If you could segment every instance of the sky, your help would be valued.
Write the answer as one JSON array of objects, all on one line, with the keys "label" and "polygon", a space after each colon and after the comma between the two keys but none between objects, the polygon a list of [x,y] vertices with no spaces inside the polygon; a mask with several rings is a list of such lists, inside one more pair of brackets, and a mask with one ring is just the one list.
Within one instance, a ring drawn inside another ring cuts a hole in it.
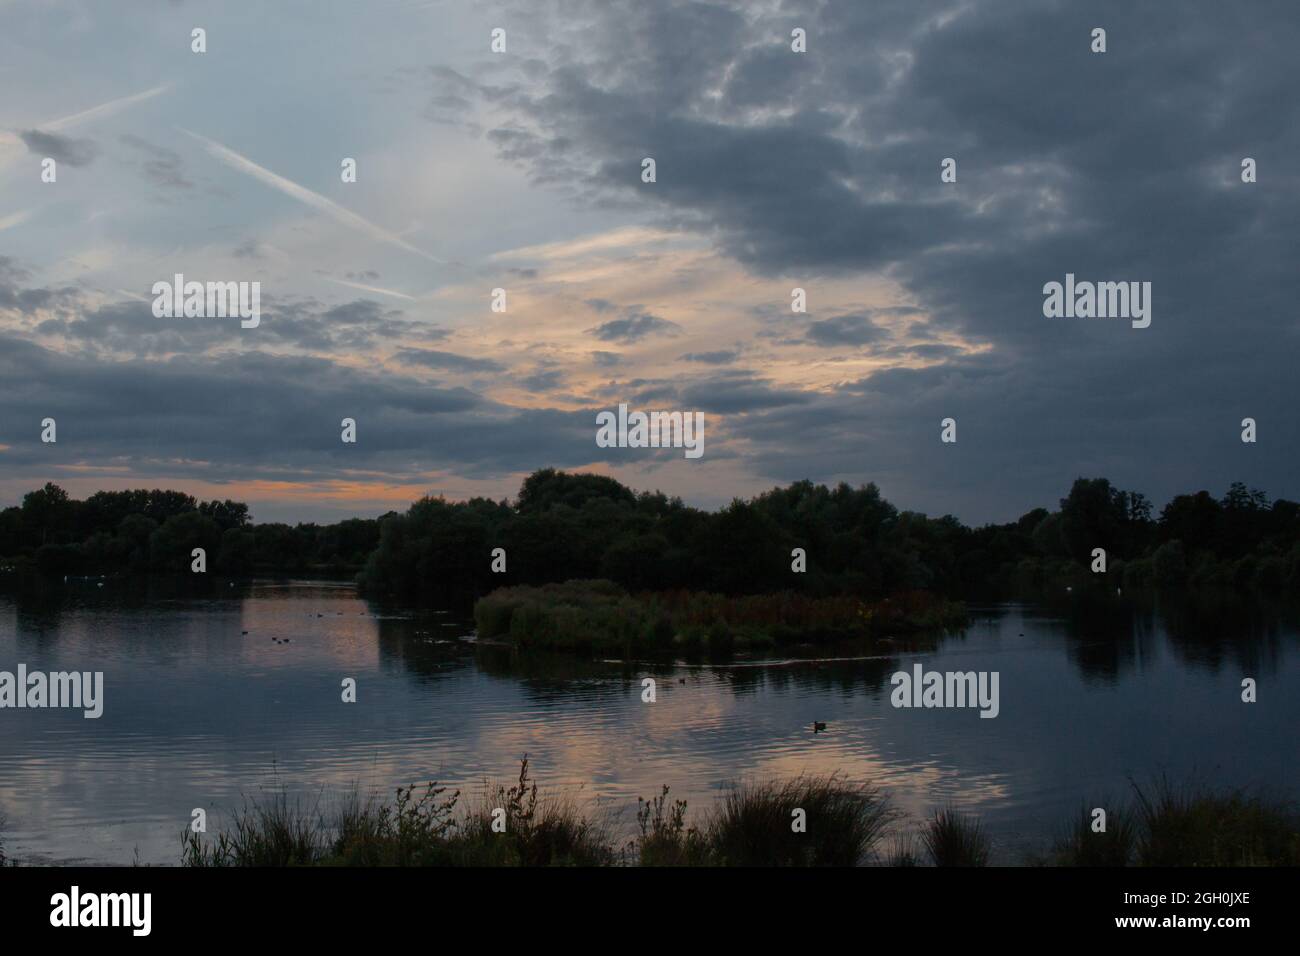
[{"label": "sky", "polygon": [[[876,485],[899,507],[981,524],[1056,505],[1076,477],[1106,477],[1161,504],[1175,494],[1245,482],[1277,497],[1300,498],[1296,239],[1300,210],[1300,19],[1291,1],[1157,3],[565,0],[105,4],[88,0],[0,0],[0,507],[51,480],[80,497],[101,489],[164,487],[249,502],[256,520],[329,520],[401,510],[420,495],[514,497],[524,476],[542,466],[599,472],[709,508],[799,479]],[[705,414],[705,453],[596,445],[596,414],[619,407]],[[1044,316],[1045,283],[1082,280],[1151,282],[1151,322]],[[260,283],[261,319],[155,317],[152,287],[180,272],[187,280]],[[340,441],[342,418],[356,420],[356,442]],[[1257,421],[1257,442],[1240,440],[1245,417]],[[41,441],[43,419],[56,419],[57,442]],[[956,442],[940,441],[943,419],[956,420]],[[792,311],[793,289],[806,291],[807,312]],[[1255,160],[1256,182],[1241,181],[1244,158]],[[206,52],[193,52],[193,29],[205,30]]]}]

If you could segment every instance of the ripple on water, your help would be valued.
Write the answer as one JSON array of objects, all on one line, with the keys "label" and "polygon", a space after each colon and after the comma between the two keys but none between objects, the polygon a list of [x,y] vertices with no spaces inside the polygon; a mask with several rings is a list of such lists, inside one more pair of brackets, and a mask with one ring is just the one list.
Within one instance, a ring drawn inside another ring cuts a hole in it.
[{"label": "ripple on water", "polygon": [[[1296,632],[1277,628],[1257,647],[1183,646],[1150,621],[1124,634],[1074,633],[1066,620],[1017,608],[992,609],[965,633],[927,649],[899,643],[895,655],[845,655],[818,661],[795,659],[655,667],[657,701],[643,704],[639,679],[650,666],[519,656],[441,638],[467,628],[446,615],[375,613],[348,588],[276,584],[224,599],[124,607],[106,598],[30,615],[0,597],[0,668],[104,670],[107,690],[104,716],[95,722],[64,711],[6,711],[0,723],[0,810],[10,819],[6,848],[31,860],[129,863],[137,846],[144,862],[174,863],[191,808],[202,806],[216,822],[245,800],[284,790],[303,801],[333,800],[355,787],[388,795],[396,785],[434,779],[476,796],[486,780],[511,782],[524,753],[543,788],[567,790],[629,818],[638,797],[656,796],[664,783],[695,812],[707,808],[735,781],[837,772],[848,779],[881,785],[913,821],[946,804],[982,815],[1005,862],[1047,841],[1086,798],[1128,794],[1128,777],[1209,772],[1211,781],[1296,788],[1300,761],[1278,758],[1300,715],[1296,695],[1275,694],[1273,706],[1248,713],[1235,701],[1236,657],[1249,662],[1262,681],[1284,688],[1300,677]],[[968,711],[896,710],[889,705],[888,673],[920,661],[930,670],[999,670],[1003,713],[993,721]],[[340,700],[342,678],[357,679],[357,704]]]}]

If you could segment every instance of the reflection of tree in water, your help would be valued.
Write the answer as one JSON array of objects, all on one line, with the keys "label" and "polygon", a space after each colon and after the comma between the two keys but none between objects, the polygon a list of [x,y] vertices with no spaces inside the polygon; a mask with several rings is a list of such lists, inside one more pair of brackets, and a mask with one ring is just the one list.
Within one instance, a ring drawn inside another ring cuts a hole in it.
[{"label": "reflection of tree in water", "polygon": [[[562,700],[578,692],[590,699],[621,699],[646,676],[677,681],[697,668],[729,687],[736,696],[752,695],[765,688],[877,693],[888,689],[888,681],[903,656],[936,651],[943,642],[965,638],[965,633],[917,635],[886,641],[780,648],[750,653],[679,652],[624,661],[587,657],[564,651],[525,651],[510,646],[456,642],[454,637],[472,632],[473,624],[445,615],[420,615],[378,620],[380,655],[423,679],[435,679],[471,666],[491,677],[519,683],[529,698],[541,702]],[[1216,671],[1229,666],[1250,674],[1276,673],[1282,651],[1281,641],[1299,625],[1296,609],[1266,601],[1255,594],[1190,593],[1153,602],[1134,601],[1086,591],[1040,606],[1022,607],[1026,628],[1062,629],[1067,657],[1085,680],[1111,684],[1156,655],[1164,638],[1181,664]],[[57,620],[59,604],[47,607]]]},{"label": "reflection of tree in water", "polygon": [[[218,576],[192,575],[154,578],[132,577],[69,577],[67,581],[52,581],[36,578],[4,591],[2,598],[12,602],[15,614],[16,639],[20,648],[56,642],[69,619],[84,612],[113,612],[150,617],[150,626],[177,627],[177,621],[163,613],[193,607],[195,601],[204,601],[203,610],[237,616],[239,608],[238,601],[249,593],[245,582],[230,583]],[[134,630],[111,627],[101,634],[103,640],[128,640],[138,636]]]},{"label": "reflection of tree in water", "polygon": [[592,658],[561,651],[525,650],[498,644],[484,644],[477,647],[475,658],[479,671],[494,678],[518,684],[529,699],[538,703],[562,702],[578,695],[588,700],[607,699],[624,699],[630,691],[640,692],[639,679],[648,676],[667,681],[672,669],[662,664]]},{"label": "reflection of tree in water", "polygon": [[454,638],[473,632],[473,624],[445,615],[417,614],[406,617],[378,619],[378,643],[381,659],[385,666],[399,666],[423,682],[435,681],[472,668],[490,678],[518,686],[530,700],[540,703],[571,700],[577,692],[586,697],[625,698],[627,685],[637,684],[643,676],[658,676],[667,681],[673,670],[671,664],[609,661],[587,657],[565,651],[522,650],[506,644],[459,641]]},{"label": "reflection of tree in water", "polygon": [[[1152,654],[1155,646],[1155,637],[1150,617],[1135,613],[1131,605],[1111,596],[1084,593],[1067,602],[1053,603],[1052,610],[1058,613],[1066,639],[1066,654],[1086,681],[1113,684],[1126,672],[1133,669],[1139,660]],[[1026,613],[1027,623],[1036,617]]]},{"label": "reflection of tree in water", "polygon": [[691,682],[693,673],[703,673],[728,687],[736,697],[749,696],[766,689],[781,691],[800,689],[841,692],[846,695],[861,692],[876,694],[888,686],[889,678],[898,669],[900,656],[933,653],[944,641],[964,638],[964,632],[945,634],[934,632],[885,641],[860,641],[835,644],[801,645],[752,653],[695,654],[654,666],[642,663],[628,674],[636,679],[648,675]]},{"label": "reflection of tree in water", "polygon": [[765,660],[733,661],[725,665],[718,661],[714,673],[739,697],[752,695],[761,690],[779,690],[804,689],[839,692],[847,695],[856,692],[878,693],[887,687],[892,674],[898,670],[900,656],[932,653],[947,640],[961,639],[965,634],[943,634],[935,632],[886,641],[849,643],[840,645],[795,648],[780,656],[774,655]]},{"label": "reflection of tree in water", "polygon": [[1217,672],[1227,667],[1251,675],[1276,673],[1280,660],[1282,642],[1287,631],[1294,631],[1297,622],[1294,608],[1288,608],[1251,593],[1211,592],[1193,592],[1175,599],[1167,598],[1159,601],[1157,614],[1169,638],[1171,647],[1182,662]]},{"label": "reflection of tree in water", "polygon": [[449,616],[424,613],[388,617],[381,614],[377,621],[377,643],[381,666],[387,669],[402,669],[423,682],[438,680],[473,664],[475,656],[474,644],[456,639],[472,631],[472,625],[453,619]]},{"label": "reflection of tree in water", "polygon": [[[481,674],[519,686],[529,699],[538,703],[572,700],[575,694],[589,700],[623,700],[630,693],[640,693],[642,678],[653,677],[663,683],[695,680],[702,673],[728,687],[736,696],[746,696],[766,687],[779,690],[798,688],[876,693],[886,687],[901,654],[933,652],[944,639],[944,635],[919,635],[888,643],[855,643],[831,647],[799,647],[765,655],[668,655],[620,660],[607,657],[588,657],[565,651],[524,650],[504,644],[433,643],[429,631],[439,623],[451,623],[447,617],[418,617],[378,621],[380,654],[386,663],[398,664],[422,680],[436,680],[472,666]],[[450,634],[462,633],[453,627],[446,630]]]},{"label": "reflection of tree in water", "polygon": [[1295,626],[1294,613],[1255,594],[1191,592],[1164,596],[1153,602],[1131,602],[1088,593],[1051,607],[1059,612],[1067,642],[1067,654],[1085,679],[1112,683],[1156,653],[1162,633],[1180,663],[1216,672],[1227,665],[1249,673],[1273,673],[1278,666],[1284,630]]},{"label": "reflection of tree in water", "polygon": [[851,660],[810,660],[721,668],[715,673],[739,697],[751,696],[762,690],[785,692],[802,689],[841,693],[847,695],[860,692],[875,694],[887,687],[891,675],[899,669],[898,657],[890,655]]},{"label": "reflection of tree in water", "polygon": [[19,648],[26,652],[26,648],[32,644],[41,644],[54,641],[59,635],[64,615],[69,606],[61,596],[46,594],[26,594],[15,597],[16,640]]}]

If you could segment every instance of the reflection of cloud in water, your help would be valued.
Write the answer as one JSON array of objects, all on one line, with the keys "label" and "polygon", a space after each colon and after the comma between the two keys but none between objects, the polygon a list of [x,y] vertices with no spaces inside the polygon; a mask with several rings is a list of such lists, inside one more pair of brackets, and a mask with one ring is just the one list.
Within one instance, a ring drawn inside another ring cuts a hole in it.
[{"label": "reflection of cloud in water", "polygon": [[[351,590],[293,583],[198,597],[73,592],[55,602],[0,598],[0,667],[18,660],[43,670],[90,667],[105,671],[106,715],[93,723],[63,712],[11,711],[0,724],[0,809],[10,817],[9,849],[24,856],[123,863],[138,844],[145,862],[173,863],[190,808],[203,805],[213,819],[278,786],[310,803],[333,800],[356,785],[390,799],[395,785],[436,779],[477,798],[485,780],[511,782],[524,752],[543,791],[564,791],[618,812],[629,827],[638,796],[653,797],[665,783],[697,813],[713,805],[730,782],[839,772],[846,780],[880,786],[914,822],[943,804],[980,814],[1003,848],[1044,842],[1087,798],[1128,792],[1128,779],[1208,770],[1214,784],[1297,787],[1300,768],[1278,757],[1300,716],[1300,701],[1283,690],[1300,679],[1295,626],[1289,620],[1219,614],[1014,607],[979,611],[964,635],[890,644],[888,656],[838,648],[829,660],[802,660],[796,650],[759,658],[608,661],[461,642],[468,623],[450,614],[383,611],[356,599]],[[983,721],[974,710],[895,710],[889,703],[889,675],[918,661],[935,670],[999,670],[1002,714]],[[1261,683],[1261,705],[1239,704],[1239,672],[1248,664]],[[340,702],[341,677],[358,678],[358,703]],[[657,703],[640,701],[644,676],[657,679]]]}]

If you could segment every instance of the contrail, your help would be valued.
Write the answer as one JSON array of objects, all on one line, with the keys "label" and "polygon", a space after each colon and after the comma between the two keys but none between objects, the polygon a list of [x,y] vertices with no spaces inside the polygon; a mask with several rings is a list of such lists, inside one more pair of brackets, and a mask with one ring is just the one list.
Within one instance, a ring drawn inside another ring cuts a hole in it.
[{"label": "contrail", "polygon": [[346,286],[360,290],[372,292],[408,300],[415,301],[415,297],[407,294],[396,291],[322,275],[321,277],[327,281]]},{"label": "contrail", "polygon": [[166,83],[143,92],[119,98],[78,113],[42,124],[38,124],[35,128],[44,131],[57,131],[78,125],[86,121],[110,115],[136,103],[152,98],[168,90],[172,84]]},{"label": "contrail", "polygon": [[353,227],[380,241],[390,244],[440,265],[449,264],[417,248],[393,233],[365,219],[325,197],[291,181],[257,164],[251,160],[218,143],[185,129],[176,127],[203,145],[207,151],[219,160],[237,170],[245,173],[307,205],[325,213],[340,222]]},{"label": "contrail", "polygon": [[[111,115],[134,104],[154,97],[168,90],[172,84],[166,83],[142,92],[115,99],[75,114],[24,128],[33,128],[41,131],[52,132],[68,129],[87,121]],[[0,146],[9,147],[22,145],[22,139],[8,131],[0,130]],[[0,167],[6,165],[16,154],[0,159]]]}]

